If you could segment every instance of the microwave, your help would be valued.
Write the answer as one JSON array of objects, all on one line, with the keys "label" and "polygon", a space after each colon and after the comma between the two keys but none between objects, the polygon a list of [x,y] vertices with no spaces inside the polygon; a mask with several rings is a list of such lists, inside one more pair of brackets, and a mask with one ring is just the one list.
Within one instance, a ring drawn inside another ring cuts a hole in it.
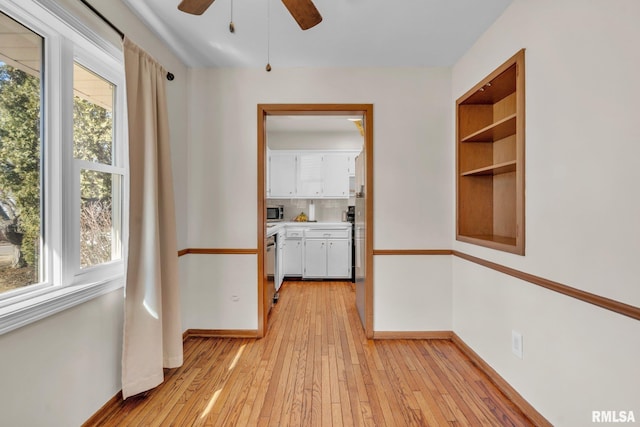
[{"label": "microwave", "polygon": [[284,206],[282,205],[278,205],[276,206],[269,206],[265,209],[267,209],[267,215],[266,217],[267,221],[280,221],[284,219]]}]

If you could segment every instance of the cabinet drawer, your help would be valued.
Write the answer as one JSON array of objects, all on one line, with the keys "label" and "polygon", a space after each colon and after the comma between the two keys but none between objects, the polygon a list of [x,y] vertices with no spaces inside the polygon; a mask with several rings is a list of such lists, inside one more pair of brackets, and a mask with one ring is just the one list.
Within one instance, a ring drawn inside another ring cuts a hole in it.
[{"label": "cabinet drawer", "polygon": [[351,233],[349,229],[310,229],[305,231],[305,237],[310,238],[349,238]]},{"label": "cabinet drawer", "polygon": [[286,238],[301,238],[303,237],[304,229],[300,228],[294,228],[290,229],[286,229]]}]

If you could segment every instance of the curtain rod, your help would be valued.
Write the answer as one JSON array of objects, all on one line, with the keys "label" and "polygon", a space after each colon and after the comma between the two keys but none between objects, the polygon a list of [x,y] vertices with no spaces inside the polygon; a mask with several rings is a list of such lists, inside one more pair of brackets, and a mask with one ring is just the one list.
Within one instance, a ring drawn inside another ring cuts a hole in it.
[{"label": "curtain rod", "polygon": [[[85,0],[79,0],[113,30],[124,40],[125,34],[108,19],[100,12],[89,3]],[[175,77],[171,72],[167,72],[166,76],[167,80],[172,81]]]}]

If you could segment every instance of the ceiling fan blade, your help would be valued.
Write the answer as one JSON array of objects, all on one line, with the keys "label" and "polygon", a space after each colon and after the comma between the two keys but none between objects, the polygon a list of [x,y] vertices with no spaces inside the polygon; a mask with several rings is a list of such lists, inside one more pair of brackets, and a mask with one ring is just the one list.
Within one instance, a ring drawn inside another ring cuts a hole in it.
[{"label": "ceiling fan blade", "polygon": [[313,27],[322,21],[322,17],[311,0],[282,0],[283,3],[302,29],[303,31]]},{"label": "ceiling fan blade", "polygon": [[178,5],[178,9],[186,13],[197,15],[202,15],[208,8],[212,4],[214,0],[182,0],[180,4]]}]

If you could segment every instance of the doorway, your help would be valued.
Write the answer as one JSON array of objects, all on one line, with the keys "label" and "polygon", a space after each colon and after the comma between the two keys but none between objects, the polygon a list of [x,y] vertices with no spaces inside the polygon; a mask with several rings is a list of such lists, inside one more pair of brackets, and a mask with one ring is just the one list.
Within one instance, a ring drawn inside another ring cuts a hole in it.
[{"label": "doorway", "polygon": [[258,216],[257,224],[258,236],[258,336],[263,337],[266,333],[268,325],[267,276],[265,265],[266,259],[266,210],[267,190],[266,186],[267,158],[267,116],[361,116],[364,136],[363,152],[364,184],[358,191],[363,214],[355,220],[360,222],[356,230],[361,251],[355,256],[360,256],[359,274],[356,279],[356,300],[360,302],[361,319],[367,338],[373,338],[373,104],[258,104],[258,150],[257,155],[258,171],[257,194]]}]

